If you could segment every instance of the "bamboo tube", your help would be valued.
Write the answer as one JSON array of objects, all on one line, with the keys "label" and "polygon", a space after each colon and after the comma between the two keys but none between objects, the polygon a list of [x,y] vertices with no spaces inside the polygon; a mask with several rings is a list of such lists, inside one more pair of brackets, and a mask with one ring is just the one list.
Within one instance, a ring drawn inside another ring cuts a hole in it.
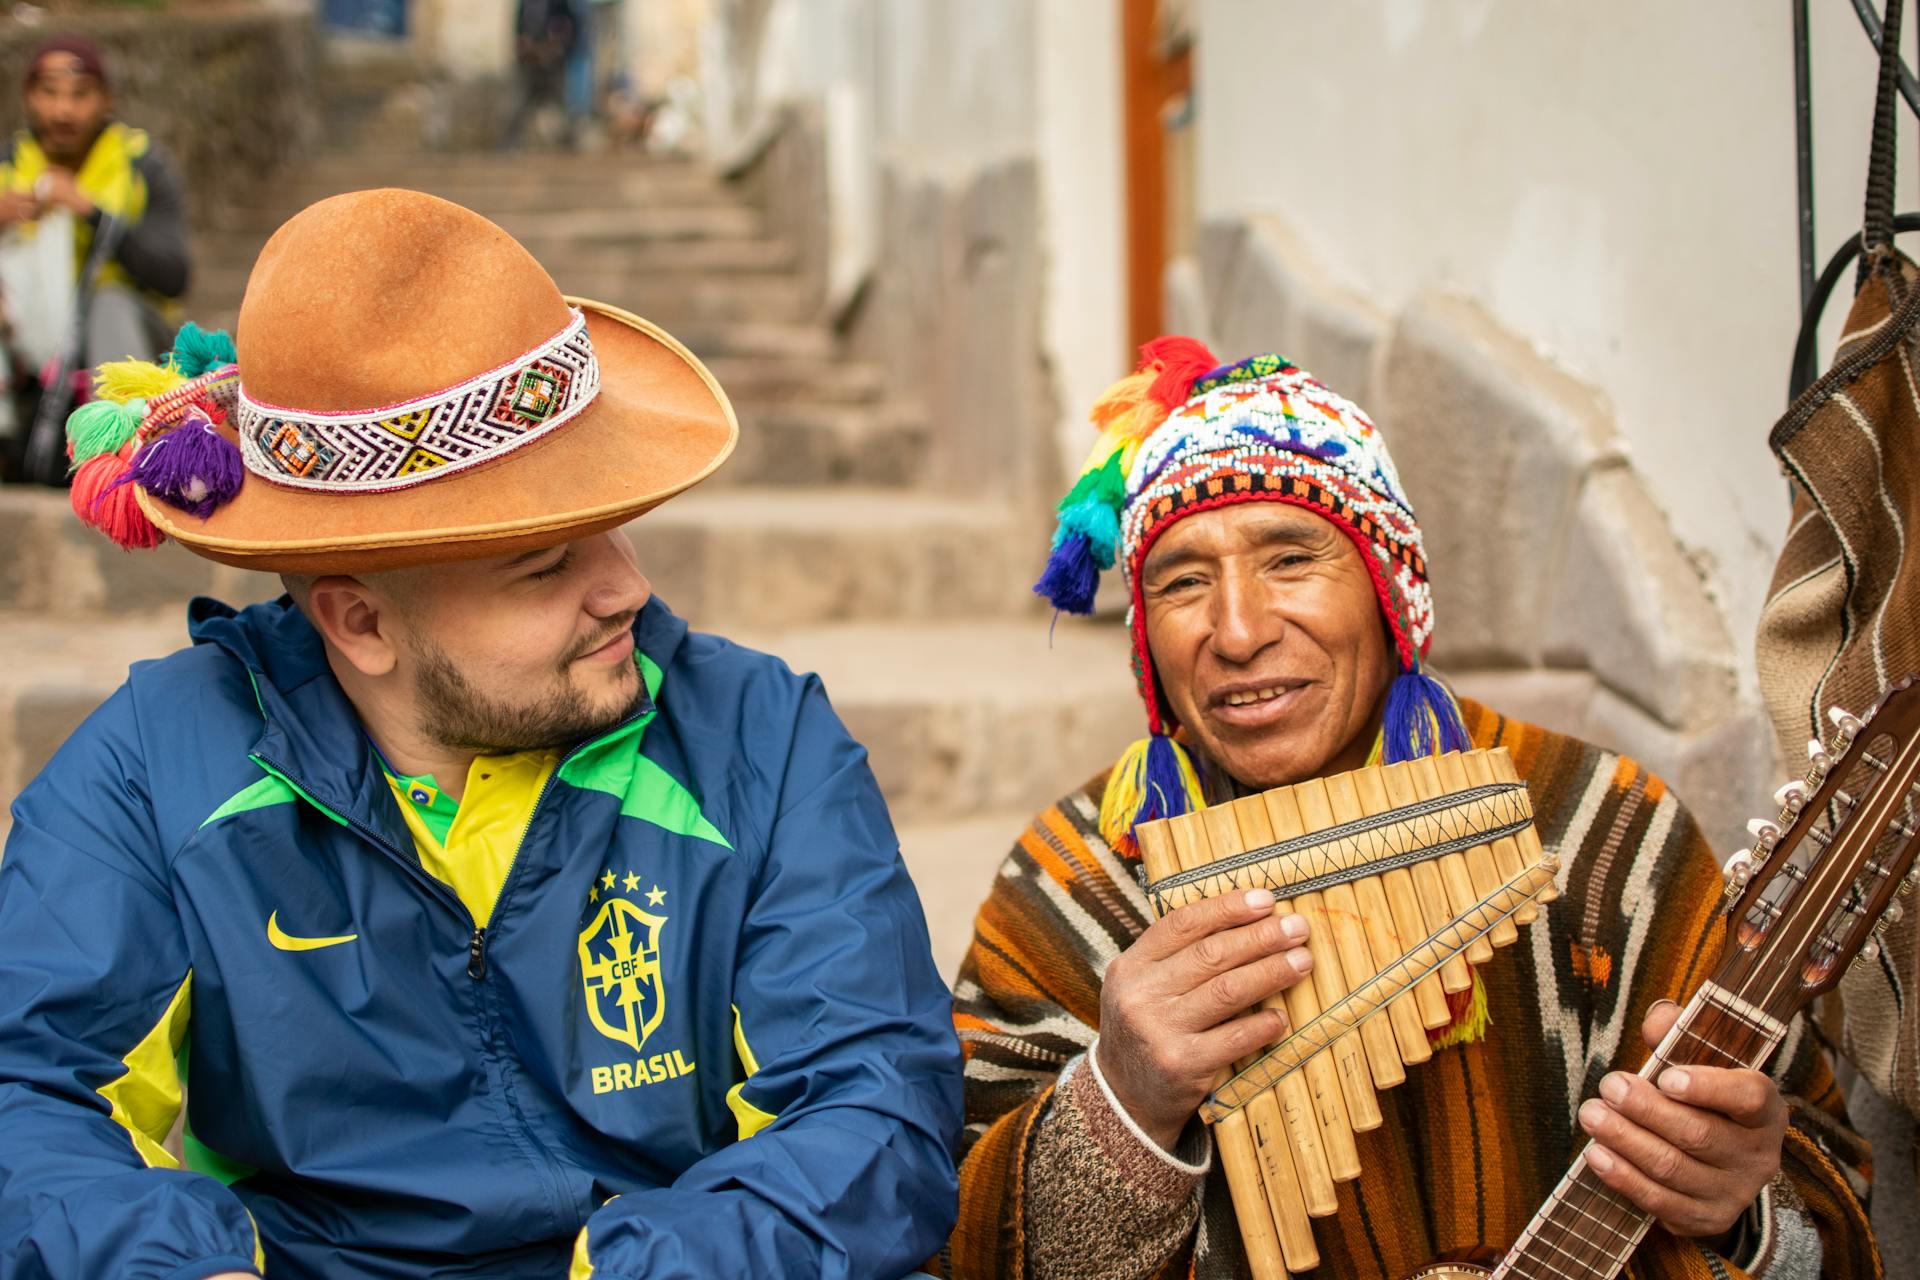
[{"label": "bamboo tube", "polygon": [[[1243,1108],[1213,1124],[1213,1136],[1228,1178],[1229,1188],[1251,1271],[1256,1280],[1292,1280],[1283,1259],[1277,1231],[1265,1195],[1263,1178],[1247,1113]],[[1143,824],[1134,830],[1149,878],[1158,879],[1177,873],[1180,867],[1173,830],[1155,824]]]},{"label": "bamboo tube", "polygon": [[[1489,752],[1489,762],[1496,780],[1504,782],[1521,782],[1508,748],[1500,747]],[[1530,826],[1515,838],[1524,861],[1530,864],[1539,860],[1544,855],[1537,830]],[[1556,882],[1550,884],[1535,897],[1535,902],[1543,905],[1558,899],[1559,893]]]},{"label": "bamboo tube", "polygon": [[[1356,1179],[1360,1171],[1357,1148],[1333,1055],[1323,1052],[1307,1060],[1300,1074],[1304,1079],[1310,1107],[1309,1116],[1320,1136],[1318,1160],[1306,1155],[1298,1163],[1310,1216],[1329,1216],[1338,1208],[1333,1182]],[[1254,796],[1231,803],[1247,848],[1264,846],[1278,839],[1263,798]],[[1291,1030],[1309,1024],[1323,1012],[1311,977],[1290,987],[1283,995]],[[1288,1115],[1296,1152],[1308,1152],[1313,1144],[1301,1134],[1290,1113],[1289,1095],[1282,1093],[1282,1113]],[[1275,914],[1286,915],[1296,910],[1292,900],[1277,900]],[[1317,1175],[1323,1167],[1330,1179],[1323,1184]],[[1309,936],[1310,947],[1320,941]]]},{"label": "bamboo tube", "polygon": [[[1480,844],[1470,848],[1464,853],[1477,900],[1483,900],[1498,890],[1505,880],[1495,862],[1494,851],[1490,845]],[[1433,763],[1443,790],[1449,793],[1464,791],[1470,787],[1463,757],[1459,752],[1449,752],[1434,758]],[[1517,927],[1511,918],[1504,918],[1490,931],[1488,939],[1496,948],[1512,944],[1518,937]],[[1520,870],[1516,865],[1514,875]]]},{"label": "bamboo tube", "polygon": [[[1380,1126],[1383,1118],[1373,1086],[1368,1054],[1358,1033],[1349,1033],[1333,1044],[1333,1055],[1345,1099],[1351,1129],[1363,1132]],[[1329,944],[1335,935],[1323,894],[1306,893],[1294,898],[1294,908],[1308,919],[1315,963],[1312,974],[1316,993],[1323,1010],[1347,995],[1348,988],[1342,973],[1338,948]],[[1285,840],[1304,833],[1310,828],[1299,802],[1299,787],[1285,787],[1268,791],[1262,796],[1277,840]]]},{"label": "bamboo tube", "polygon": [[[1466,913],[1482,896],[1477,890],[1465,855],[1454,853],[1438,858],[1440,873],[1454,917]],[[1442,783],[1433,756],[1407,761],[1417,796],[1421,799],[1432,799],[1444,795],[1447,789]],[[1466,951],[1468,965],[1479,965],[1492,960],[1493,948],[1488,938],[1480,937]]]},{"label": "bamboo tube", "polygon": [[[1529,864],[1514,837],[1503,837],[1491,845],[1497,872],[1503,880],[1512,880]],[[1495,776],[1489,754],[1481,750],[1467,753],[1463,759],[1465,774],[1469,784],[1477,787],[1503,781]],[[1537,919],[1538,907],[1530,900],[1511,916],[1515,926],[1527,926]]]},{"label": "bamboo tube", "polygon": [[[1304,1196],[1297,1151],[1292,1140],[1277,1089],[1265,1092],[1246,1107],[1254,1138],[1254,1149],[1262,1170],[1264,1188],[1286,1266],[1293,1271],[1311,1270],[1320,1263]],[[1175,850],[1182,868],[1189,869],[1246,851],[1235,814],[1223,805],[1202,810],[1197,840],[1185,840],[1181,823],[1174,826]],[[1304,1096],[1304,1081],[1296,1073],[1280,1083]],[[1318,1132],[1308,1116],[1308,1126],[1317,1147]]]},{"label": "bamboo tube", "polygon": [[[1423,860],[1409,868],[1427,935],[1455,916],[1452,904],[1437,863]],[[1383,767],[1380,771],[1381,782],[1394,808],[1412,804],[1420,798],[1420,791],[1410,764],[1404,762]],[[1442,965],[1439,976],[1444,1007],[1445,994],[1468,991],[1471,986],[1471,974],[1464,958],[1456,957]],[[1450,1010],[1436,1014],[1430,1002],[1422,1005],[1423,1021],[1430,1030],[1448,1025],[1452,1019]]]},{"label": "bamboo tube", "polygon": [[[1418,923],[1403,924],[1391,901],[1385,876],[1367,876],[1355,881],[1352,886],[1358,903],[1375,974],[1399,960],[1414,943],[1428,936]],[[1363,768],[1326,781],[1335,820],[1344,823],[1390,810],[1376,770]],[[1428,1061],[1432,1053],[1418,1003],[1417,988],[1387,1005],[1388,1019],[1402,1062],[1411,1066]],[[1428,986],[1445,1007],[1436,979],[1420,985]],[[1406,880],[1406,892],[1411,906],[1411,880]],[[1405,870],[1386,874],[1406,877]]]}]

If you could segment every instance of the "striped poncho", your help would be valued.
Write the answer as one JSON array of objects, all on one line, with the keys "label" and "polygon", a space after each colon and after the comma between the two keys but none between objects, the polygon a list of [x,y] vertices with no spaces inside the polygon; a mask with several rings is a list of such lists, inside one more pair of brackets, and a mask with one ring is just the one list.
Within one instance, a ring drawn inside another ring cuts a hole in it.
[{"label": "striped poncho", "polygon": [[[1463,716],[1476,747],[1507,746],[1528,786],[1543,843],[1562,857],[1561,898],[1481,971],[1492,1021],[1484,1039],[1441,1051],[1380,1097],[1386,1123],[1359,1138],[1362,1178],[1340,1186],[1338,1214],[1315,1224],[1324,1278],[1396,1280],[1439,1257],[1512,1242],[1563,1175],[1582,1141],[1574,1113],[1610,1069],[1637,1069],[1647,1056],[1638,1031],[1651,1003],[1685,996],[1715,968],[1722,878],[1697,825],[1662,782],[1630,760],[1464,702]],[[1097,834],[1103,776],[1038,815],[997,875],[956,985],[956,1020],[968,1064],[959,1225],[936,1265],[958,1280],[1010,1277],[1244,1276],[1247,1271],[1218,1162],[1204,1173],[1143,1152],[1105,1107],[1084,1053],[1097,1034],[1103,971],[1151,920],[1134,861],[1117,856]],[[1844,1117],[1825,1053],[1798,1019],[1774,1066],[1792,1107],[1782,1170],[1725,1260],[1653,1228],[1627,1274],[1642,1277],[1874,1277],[1883,1273],[1862,1209],[1869,1162]]]}]

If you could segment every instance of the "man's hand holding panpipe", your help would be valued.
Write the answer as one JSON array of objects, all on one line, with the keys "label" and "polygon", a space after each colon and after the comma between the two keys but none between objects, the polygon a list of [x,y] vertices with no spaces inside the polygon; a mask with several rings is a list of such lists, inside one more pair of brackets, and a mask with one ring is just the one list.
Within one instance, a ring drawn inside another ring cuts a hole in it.
[{"label": "man's hand holding panpipe", "polygon": [[1253,1006],[1296,983],[1311,970],[1307,922],[1301,915],[1273,916],[1273,893],[1257,889],[1210,898],[1179,908],[1157,921],[1108,967],[1102,990],[1100,1037],[1095,1051],[1100,1071],[1117,1099],[1143,1132],[1170,1151],[1223,1070],[1280,1038],[1287,1028],[1283,1013]]}]

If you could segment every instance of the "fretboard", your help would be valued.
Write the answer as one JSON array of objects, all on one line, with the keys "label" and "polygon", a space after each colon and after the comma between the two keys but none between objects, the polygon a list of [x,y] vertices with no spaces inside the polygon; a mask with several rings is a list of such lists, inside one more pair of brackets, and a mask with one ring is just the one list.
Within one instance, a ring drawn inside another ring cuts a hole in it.
[{"label": "fretboard", "polygon": [[[1614,1280],[1643,1237],[1652,1220],[1618,1193],[1606,1186],[1587,1164],[1590,1142],[1493,1274],[1496,1280]],[[1652,1080],[1669,1066],[1696,1065],[1754,1068],[1762,1064],[1785,1035],[1785,1024],[1737,994],[1711,982],[1701,988],[1639,1074]]]}]

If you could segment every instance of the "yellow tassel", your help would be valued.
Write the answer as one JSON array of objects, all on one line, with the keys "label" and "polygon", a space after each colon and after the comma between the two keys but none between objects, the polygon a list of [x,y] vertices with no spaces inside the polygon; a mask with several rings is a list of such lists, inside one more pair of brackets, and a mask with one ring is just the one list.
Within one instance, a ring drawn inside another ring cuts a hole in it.
[{"label": "yellow tassel", "polygon": [[1100,832],[1110,848],[1123,848],[1123,841],[1130,845],[1132,822],[1144,799],[1146,754],[1151,739],[1143,738],[1129,746],[1113,767],[1104,790],[1099,817]]},{"label": "yellow tassel", "polygon": [[135,399],[151,399],[184,384],[187,380],[177,372],[149,362],[131,359],[102,364],[96,371],[93,383],[93,392],[98,397],[122,403]]},{"label": "yellow tassel", "polygon": [[1472,989],[1466,1008],[1438,1036],[1430,1036],[1430,1044],[1437,1049],[1467,1044],[1483,1039],[1490,1026],[1491,1020],[1484,980],[1476,969],[1471,971]]}]

